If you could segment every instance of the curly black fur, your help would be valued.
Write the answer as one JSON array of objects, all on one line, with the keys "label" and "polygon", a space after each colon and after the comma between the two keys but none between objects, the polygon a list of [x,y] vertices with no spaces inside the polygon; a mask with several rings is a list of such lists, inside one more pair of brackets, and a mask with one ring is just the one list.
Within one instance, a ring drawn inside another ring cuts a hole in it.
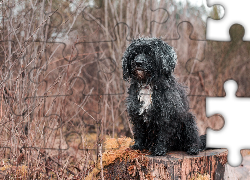
[{"label": "curly black fur", "polygon": [[[130,86],[128,90],[127,105],[127,110],[133,125],[135,143],[131,148],[141,150],[145,149],[150,151],[152,155],[163,155],[169,151],[185,151],[190,154],[198,154],[201,148],[201,143],[194,116],[189,111],[189,107],[185,89],[178,83],[173,75],[173,73],[177,60],[177,56],[173,48],[159,38],[140,38],[132,41],[132,42],[126,50],[123,57],[123,79],[130,82]],[[147,108],[143,107],[144,102],[140,100],[140,93],[142,89],[152,93],[146,95],[151,101]]]}]

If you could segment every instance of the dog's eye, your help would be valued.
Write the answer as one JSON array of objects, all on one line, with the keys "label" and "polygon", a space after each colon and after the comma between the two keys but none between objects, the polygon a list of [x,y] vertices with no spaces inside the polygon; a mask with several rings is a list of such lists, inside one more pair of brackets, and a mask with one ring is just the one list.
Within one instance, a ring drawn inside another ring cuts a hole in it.
[{"label": "dog's eye", "polygon": [[153,55],[153,53],[149,52],[148,51],[148,55],[152,57]]}]

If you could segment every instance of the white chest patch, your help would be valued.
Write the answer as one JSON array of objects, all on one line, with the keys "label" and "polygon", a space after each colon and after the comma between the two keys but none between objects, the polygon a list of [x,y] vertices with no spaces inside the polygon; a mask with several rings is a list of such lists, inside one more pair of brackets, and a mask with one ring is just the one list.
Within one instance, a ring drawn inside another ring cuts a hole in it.
[{"label": "white chest patch", "polygon": [[139,93],[138,98],[141,101],[139,102],[143,102],[143,104],[141,108],[140,107],[140,111],[139,115],[141,115],[145,110],[149,109],[151,104],[152,104],[152,91],[150,86],[149,85],[141,89]]}]

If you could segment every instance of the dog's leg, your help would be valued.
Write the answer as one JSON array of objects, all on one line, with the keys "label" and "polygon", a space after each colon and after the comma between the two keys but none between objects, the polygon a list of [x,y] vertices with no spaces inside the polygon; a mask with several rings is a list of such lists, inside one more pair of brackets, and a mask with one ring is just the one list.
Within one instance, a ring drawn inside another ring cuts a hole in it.
[{"label": "dog's leg", "polygon": [[174,130],[169,126],[165,124],[166,123],[162,121],[158,121],[162,123],[160,123],[155,126],[157,127],[152,127],[153,131],[154,132],[150,133],[151,144],[149,150],[150,154],[154,156],[162,156],[166,154],[170,149],[172,138],[172,134],[173,134],[175,130]]},{"label": "dog's leg", "polygon": [[187,115],[187,119],[184,121],[185,127],[185,129],[183,133],[183,138],[185,139],[184,144],[184,148],[187,153],[193,155],[198,154],[200,150],[200,137],[199,137],[197,128],[194,116],[190,113]]},{"label": "dog's leg", "polygon": [[140,121],[139,122],[137,118],[137,123],[133,123],[134,126],[133,127],[134,137],[135,143],[131,148],[135,150],[139,150],[141,151],[148,148],[145,146],[147,137],[146,125],[145,124],[142,120]]},{"label": "dog's leg", "polygon": [[166,139],[165,141],[157,139],[157,143],[156,141],[155,143],[151,148],[150,146],[149,153],[150,151],[151,155],[156,156],[163,156],[169,151],[167,147],[166,146],[166,141],[165,143]]}]

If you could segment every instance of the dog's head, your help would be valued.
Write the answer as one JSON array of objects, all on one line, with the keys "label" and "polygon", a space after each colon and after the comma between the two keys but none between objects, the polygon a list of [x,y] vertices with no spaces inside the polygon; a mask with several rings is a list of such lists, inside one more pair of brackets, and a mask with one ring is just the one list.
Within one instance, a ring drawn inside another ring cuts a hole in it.
[{"label": "dog's head", "polygon": [[122,64],[123,66],[123,77],[125,81],[131,78],[140,81],[145,81],[149,78],[157,77],[162,76],[169,76],[174,70],[177,60],[177,56],[173,48],[166,43],[160,39],[156,38],[139,38],[132,41],[132,42],[129,46],[124,53]]}]

